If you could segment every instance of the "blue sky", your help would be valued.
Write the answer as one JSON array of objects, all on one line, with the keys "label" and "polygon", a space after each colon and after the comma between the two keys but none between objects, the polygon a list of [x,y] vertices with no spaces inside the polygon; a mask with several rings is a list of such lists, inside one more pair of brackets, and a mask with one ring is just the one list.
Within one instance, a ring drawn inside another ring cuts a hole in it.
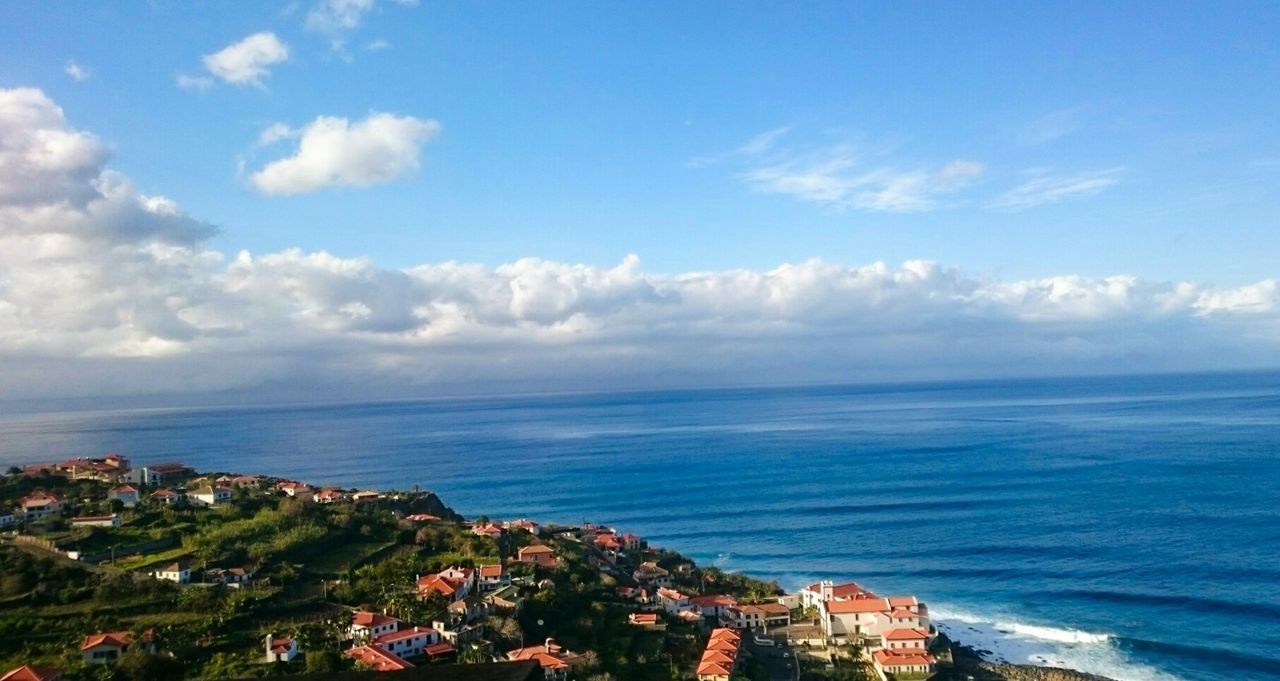
[{"label": "blue sky", "polygon": [[355,384],[559,387],[816,381],[1249,367],[1280,365],[1280,87],[1280,7],[1272,3],[883,4],[647,3],[467,4],[380,0],[303,0],[277,3],[4,3],[0,5],[0,364],[10,378],[0,397],[237,389],[280,382]]},{"label": "blue sky", "polygon": [[[1280,100],[1279,9],[1268,3],[1215,5],[1086,3],[1069,7],[991,2],[972,6],[721,3],[503,5],[379,4],[343,35],[345,51],[334,53],[327,35],[304,28],[310,5],[279,3],[6,3],[0,14],[9,35],[0,64],[0,83],[43,87],[75,123],[115,145],[114,167],[223,230],[215,246],[260,251],[296,246],[371,257],[388,267],[451,259],[497,264],[527,255],[604,265],[636,252],[651,270],[669,272],[736,267],[758,268],[813,257],[855,262],[925,258],[1004,276],[1126,273],[1234,284],[1273,274],[1280,249]],[[387,184],[264,198],[236,173],[239,159],[258,167],[282,150],[253,148],[260,131],[277,120],[298,127],[321,115],[361,118],[374,110],[437,120],[443,131],[421,147],[420,168]],[[787,127],[780,144],[800,155],[847,145],[860,170],[921,171],[968,159],[984,166],[979,175],[926,210],[873,210],[762,191],[743,178],[755,161],[731,154],[752,138]],[[194,93],[174,86],[177,74],[202,74],[201,58],[258,31],[272,31],[291,52],[256,88],[222,84]],[[1002,209],[991,204],[1038,173],[1057,179],[1104,177],[1108,186],[1039,205]],[[62,71],[69,59],[90,72],[78,83]]]}]

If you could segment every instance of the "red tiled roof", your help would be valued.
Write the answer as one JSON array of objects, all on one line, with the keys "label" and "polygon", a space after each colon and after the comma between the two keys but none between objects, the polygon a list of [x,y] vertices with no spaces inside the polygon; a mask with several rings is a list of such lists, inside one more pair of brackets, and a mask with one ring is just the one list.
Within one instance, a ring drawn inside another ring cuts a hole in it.
[{"label": "red tiled roof", "polygon": [[536,544],[519,548],[518,553],[522,556],[530,554],[541,554],[554,553],[554,549],[548,546],[541,544]]},{"label": "red tiled roof", "polygon": [[733,641],[739,641],[742,635],[733,629],[725,628],[717,628],[712,630],[710,637],[712,640],[725,639]]},{"label": "red tiled roof", "polygon": [[889,596],[888,600],[891,605],[896,608],[908,608],[919,605],[919,604],[915,596]]},{"label": "red tiled roof", "polygon": [[701,663],[714,662],[723,663],[731,665],[734,663],[735,657],[730,655],[723,651],[715,650],[706,650],[701,658]]},{"label": "red tiled roof", "polygon": [[732,670],[731,666],[716,662],[709,662],[699,665],[696,671],[697,675],[706,675],[727,676],[731,674]]},{"label": "red tiled roof", "polygon": [[907,618],[916,619],[920,617],[920,614],[906,609],[896,609],[891,612],[889,616],[895,619],[903,619]]},{"label": "red tiled roof", "polygon": [[60,674],[60,670],[50,667],[36,667],[28,665],[24,665],[6,673],[3,677],[0,677],[0,681],[49,681]]},{"label": "red tiled roof", "polygon": [[271,652],[276,653],[287,653],[293,642],[293,638],[287,638],[272,639],[270,646]]},{"label": "red tiled roof", "polygon": [[504,568],[500,563],[495,565],[483,565],[478,568],[480,577],[485,577],[500,578],[505,572]]},{"label": "red tiled roof", "polygon": [[657,615],[654,613],[632,613],[629,618],[632,623],[639,624],[657,624]]},{"label": "red tiled roof", "polygon": [[886,640],[928,640],[928,632],[922,628],[900,628],[887,631],[883,635]]},{"label": "red tiled roof", "polygon": [[357,663],[379,672],[400,670],[414,667],[414,665],[393,654],[376,647],[362,645],[346,650],[345,654],[355,659]]},{"label": "red tiled roof", "polygon": [[427,514],[414,514],[405,517],[405,519],[412,522],[432,522],[442,520],[439,517]]},{"label": "red tiled roof", "polygon": [[888,668],[899,666],[907,666],[930,665],[935,662],[935,658],[927,653],[911,652],[905,652],[901,649],[881,649],[874,652],[875,659],[882,666]]},{"label": "red tiled roof", "polygon": [[379,636],[374,639],[374,643],[391,643],[396,641],[412,639],[419,637],[428,637],[435,632],[433,629],[424,627],[413,627],[413,628],[385,634]]},{"label": "red tiled roof", "polygon": [[109,645],[124,648],[132,644],[134,637],[133,633],[128,631],[118,631],[116,632],[110,632],[94,634],[85,637],[81,649],[83,651],[101,645]]},{"label": "red tiled roof", "polygon": [[889,612],[890,608],[887,599],[879,598],[862,598],[840,601],[830,601],[825,604],[829,613],[838,614]]},{"label": "red tiled roof", "polygon": [[358,611],[353,614],[353,618],[352,622],[353,626],[359,626],[371,628],[379,627],[391,623],[399,623],[398,619],[378,613],[366,611]]},{"label": "red tiled roof", "polygon": [[703,595],[689,598],[691,604],[701,607],[716,606],[731,606],[736,604],[736,599],[728,595]]},{"label": "red tiled roof", "polygon": [[738,640],[728,639],[713,639],[707,643],[706,650],[731,651],[736,654],[739,644]]},{"label": "red tiled roof", "polygon": [[127,484],[111,488],[108,492],[117,494],[124,493],[133,493],[137,494],[138,490],[132,486]]},{"label": "red tiled roof", "polygon": [[444,641],[428,646],[424,649],[426,655],[433,657],[454,652],[455,648],[448,642]]}]

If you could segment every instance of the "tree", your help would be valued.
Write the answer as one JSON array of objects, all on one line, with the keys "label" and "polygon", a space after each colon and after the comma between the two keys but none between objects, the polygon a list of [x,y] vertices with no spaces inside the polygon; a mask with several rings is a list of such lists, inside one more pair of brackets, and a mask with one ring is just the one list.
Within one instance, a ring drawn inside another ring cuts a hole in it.
[{"label": "tree", "polygon": [[344,670],[346,658],[333,649],[317,649],[306,652],[305,657],[305,669],[307,673],[335,672]]}]

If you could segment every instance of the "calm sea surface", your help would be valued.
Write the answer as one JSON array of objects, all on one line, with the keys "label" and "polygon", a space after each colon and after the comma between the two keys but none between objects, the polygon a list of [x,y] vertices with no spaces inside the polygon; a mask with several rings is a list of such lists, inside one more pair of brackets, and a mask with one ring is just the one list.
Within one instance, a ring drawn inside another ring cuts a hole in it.
[{"label": "calm sea surface", "polygon": [[233,408],[0,416],[0,461],[4,466],[119,450],[139,463],[178,459],[206,470],[260,472],[346,486],[428,488],[464,514],[607,523],[728,569],[776,579],[792,589],[819,578],[853,579],[876,591],[919,594],[953,635],[1013,660],[1062,664],[1123,679],[1279,679],[1280,635],[1280,373],[748,390],[721,390],[263,408]]}]

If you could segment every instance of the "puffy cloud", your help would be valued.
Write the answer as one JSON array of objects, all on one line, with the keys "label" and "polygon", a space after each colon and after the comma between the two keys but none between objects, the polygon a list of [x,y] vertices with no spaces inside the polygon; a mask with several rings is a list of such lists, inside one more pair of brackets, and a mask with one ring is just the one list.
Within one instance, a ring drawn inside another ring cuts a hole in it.
[{"label": "puffy cloud", "polygon": [[139,193],[125,178],[105,168],[110,153],[95,137],[69,127],[57,106],[37,90],[0,90],[0,353],[0,398],[20,398],[227,391],[251,399],[404,395],[448,385],[451,390],[589,388],[889,379],[1204,368],[1274,364],[1280,355],[1280,281],[1272,279],[1234,288],[1116,276],[1098,278],[1071,275],[1002,282],[922,261],[854,266],[814,260],[767,269],[648,274],[634,255],[606,267],[527,258],[497,266],[442,261],[399,270],[362,259],[301,250],[225,256],[206,245],[211,228],[188,218],[171,199]]},{"label": "puffy cloud", "polygon": [[[308,192],[339,185],[362,186],[389,181],[417,168],[420,147],[439,132],[441,126],[435,121],[375,112],[363,120],[352,123],[345,118],[321,116],[300,130],[298,146],[293,155],[269,163],[251,177],[252,183],[262,192],[273,195],[284,195]],[[289,127],[276,124],[264,131],[260,141],[281,139]]]},{"label": "puffy cloud", "polygon": [[[203,56],[203,64],[210,73],[226,82],[239,85],[251,85],[260,86],[263,78],[269,75],[269,67],[287,60],[289,55],[288,47],[271,32],[259,32],[232,44],[215,53]],[[195,81],[188,81],[193,86],[199,87]],[[183,84],[182,77],[179,77],[179,86]]]}]

